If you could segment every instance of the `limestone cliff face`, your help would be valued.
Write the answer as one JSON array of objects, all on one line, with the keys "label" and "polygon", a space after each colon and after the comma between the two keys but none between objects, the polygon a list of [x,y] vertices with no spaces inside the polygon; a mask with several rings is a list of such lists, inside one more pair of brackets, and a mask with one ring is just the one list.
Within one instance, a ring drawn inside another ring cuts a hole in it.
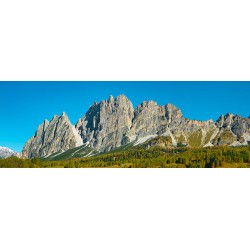
[{"label": "limestone cliff face", "polygon": [[131,139],[137,138],[139,140],[143,141],[142,138],[148,139],[151,134],[151,138],[157,136],[163,136],[168,137],[168,145],[171,138],[172,146],[184,145],[188,146],[197,147],[203,146],[210,142],[212,136],[216,130],[216,126],[214,124],[212,120],[204,121],[200,121],[192,120],[184,118],[182,113],[180,109],[171,104],[168,104],[164,106],[160,106],[152,101],[144,102],[136,108],[132,127],[129,133]]},{"label": "limestone cliff face", "polygon": [[108,151],[117,147],[127,144],[128,140],[126,136],[130,129],[132,124],[132,120],[134,116],[134,110],[131,102],[124,95],[120,95],[115,99],[111,96],[107,101],[103,101],[99,103],[94,103],[90,108],[84,117],[77,122],[76,128],[81,136],[84,142],[89,142],[90,146],[100,151]]},{"label": "limestone cliff face", "polygon": [[[98,103],[94,103],[83,118],[78,121],[76,128],[81,136],[84,143],[88,142],[90,146],[100,151],[107,151],[134,141],[136,145],[143,143],[149,139],[159,136],[166,136],[171,138],[171,145],[173,146],[184,145],[192,147],[213,146],[211,141],[215,138],[219,131],[215,124],[212,120],[204,121],[197,121],[184,118],[180,109],[171,104],[160,106],[154,101],[146,101],[140,104],[134,111],[131,102],[123,95],[116,98],[110,97],[109,100]],[[214,142],[217,146],[218,143],[215,139]]]},{"label": "limestone cliff face", "polygon": [[206,146],[210,141],[214,133],[216,133],[216,127],[213,122],[212,120],[204,121],[200,121],[187,119],[182,117],[180,120],[173,120],[169,125],[170,130],[174,137],[177,145],[184,145],[192,147],[199,147]]},{"label": "limestone cliff face", "polygon": [[195,147],[218,146],[229,145],[234,146],[250,144],[250,119],[231,114],[223,115],[215,122],[211,120],[205,121],[200,121],[188,119],[184,117],[180,109],[171,104],[163,106],[158,105],[153,101],[146,101],[141,104],[134,110],[133,106],[126,96],[121,95],[116,98],[110,96],[108,100],[93,103],[85,115],[77,122],[76,126],[72,126],[68,118],[64,112],[61,116],[54,116],[50,122],[46,120],[39,126],[35,135],[26,143],[21,156],[27,158],[48,156],[48,155],[73,148],[87,143],[92,148],[101,152],[105,152],[130,143],[134,145],[142,144],[149,140],[158,136],[165,137],[165,139],[154,139],[150,145],[166,145],[169,147],[184,146]]},{"label": "limestone cliff face", "polygon": [[144,102],[136,108],[134,114],[134,118],[132,122],[132,126],[130,131],[129,132],[130,138],[133,138],[133,136],[142,137],[154,134],[157,134],[158,131],[161,130],[161,126],[166,127],[167,124],[167,120],[165,107],[159,106],[156,103],[152,101],[146,101],[148,102]]},{"label": "limestone cliff face", "polygon": [[34,136],[26,143],[20,157],[26,158],[43,157],[58,152],[62,152],[75,147],[80,146],[82,142],[74,127],[70,122],[66,114],[64,113],[60,116],[54,116],[51,121],[45,120],[38,128]]},{"label": "limestone cliff face", "polygon": [[248,145],[250,141],[250,119],[248,118],[244,118],[238,115],[234,115],[230,113],[229,114],[220,116],[220,117],[215,124],[218,127],[219,131],[217,135],[214,139],[212,143],[219,146],[226,145],[238,146],[241,145]]},{"label": "limestone cliff face", "polygon": [[131,129],[129,134],[131,136],[142,137],[155,134],[161,135],[168,131],[168,126],[172,120],[180,120],[182,116],[182,112],[173,105],[169,104],[165,106],[160,106],[155,102],[151,101],[147,101],[138,106],[135,111]]}]

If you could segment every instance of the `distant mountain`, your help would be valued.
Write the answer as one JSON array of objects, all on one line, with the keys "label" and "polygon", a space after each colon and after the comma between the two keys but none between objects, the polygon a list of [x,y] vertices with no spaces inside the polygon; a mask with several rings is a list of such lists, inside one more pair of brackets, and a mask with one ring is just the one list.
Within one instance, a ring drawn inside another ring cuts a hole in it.
[{"label": "distant mountain", "polygon": [[18,156],[18,153],[6,147],[4,147],[0,146],[0,158],[7,158],[13,156]]},{"label": "distant mountain", "polygon": [[[74,154],[74,157],[85,157],[90,155],[94,152],[107,152],[128,145],[136,146],[152,140],[153,138],[164,137],[164,146],[171,147],[185,146],[189,147],[236,146],[246,145],[250,144],[250,118],[245,118],[238,115],[229,114],[220,116],[216,123],[211,120],[205,121],[191,120],[183,117],[181,110],[171,104],[160,106],[154,101],[145,101],[134,109],[130,100],[125,95],[121,95],[115,98],[111,96],[106,100],[99,102],[94,102],[85,115],[78,120],[77,124],[73,126],[64,112],[61,116],[54,116],[51,121],[45,120],[38,128],[35,134],[25,145],[21,155],[23,158],[44,157],[55,156],[73,149],[72,155],[79,146],[79,154]],[[148,144],[148,146],[156,144],[161,140],[153,140],[153,144]],[[69,157],[68,152],[63,155]]]}]

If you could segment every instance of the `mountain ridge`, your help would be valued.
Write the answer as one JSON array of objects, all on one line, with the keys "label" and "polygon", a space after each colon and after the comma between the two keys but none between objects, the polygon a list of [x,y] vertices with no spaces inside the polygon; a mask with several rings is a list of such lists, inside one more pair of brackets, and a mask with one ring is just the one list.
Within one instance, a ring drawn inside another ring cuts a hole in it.
[{"label": "mountain ridge", "polygon": [[221,115],[215,123],[212,119],[205,121],[192,120],[184,117],[180,109],[172,104],[168,104],[161,106],[153,101],[144,101],[135,108],[130,100],[124,95],[120,95],[115,98],[110,95],[108,99],[93,103],[85,114],[77,121],[76,125],[72,125],[65,112],[60,116],[54,116],[50,121],[46,120],[39,126],[35,134],[25,145],[21,154],[22,158],[45,157],[59,152],[63,152],[86,144],[95,151],[102,152],[107,152],[136,141],[137,145],[157,136],[162,136],[169,137],[169,146],[176,147],[180,145],[195,147],[220,146],[226,145],[233,146],[248,145],[250,141],[250,119],[229,113],[225,115]]}]

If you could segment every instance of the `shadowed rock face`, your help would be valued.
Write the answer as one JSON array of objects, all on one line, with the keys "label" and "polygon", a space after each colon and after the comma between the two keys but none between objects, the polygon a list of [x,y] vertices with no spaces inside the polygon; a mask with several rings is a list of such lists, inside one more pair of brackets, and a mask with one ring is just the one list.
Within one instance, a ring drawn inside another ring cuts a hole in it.
[{"label": "shadowed rock face", "polygon": [[249,118],[247,119],[242,118],[235,120],[231,125],[231,129],[234,134],[238,136],[243,135],[245,133],[250,133],[250,120]]},{"label": "shadowed rock face", "polygon": [[51,121],[45,120],[38,128],[34,136],[26,143],[21,155],[24,158],[44,157],[57,152],[61,152],[78,146],[82,144],[77,133],[76,133],[75,129],[70,122],[66,114],[64,113],[60,116],[54,116]]},{"label": "shadowed rock face", "polygon": [[26,144],[22,152],[22,157],[26,157],[30,158],[47,156],[54,153],[71,149],[86,143],[91,147],[101,152],[109,151],[117,147],[122,146],[134,141],[136,146],[137,145],[157,136],[166,136],[168,139],[164,145],[173,146],[184,145],[192,147],[229,145],[247,145],[250,140],[250,119],[231,114],[223,115],[214,123],[212,120],[204,121],[191,120],[183,117],[182,112],[178,108],[171,104],[160,106],[154,101],[146,101],[141,104],[134,110],[133,106],[126,96],[121,95],[116,98],[110,96],[109,99],[99,102],[94,102],[87,112],[77,123],[74,128],[64,112],[61,116],[54,116],[50,122],[46,120],[39,126],[35,135]]}]

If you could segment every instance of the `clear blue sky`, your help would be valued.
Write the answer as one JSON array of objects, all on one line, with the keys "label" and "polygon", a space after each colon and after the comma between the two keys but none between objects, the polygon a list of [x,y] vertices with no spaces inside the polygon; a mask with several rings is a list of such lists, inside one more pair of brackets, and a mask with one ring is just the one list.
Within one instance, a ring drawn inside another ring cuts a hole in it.
[{"label": "clear blue sky", "polygon": [[153,100],[162,106],[170,102],[181,109],[185,117],[193,119],[202,120],[212,119],[216,121],[221,114],[225,114],[229,112],[247,117],[250,115],[250,82],[0,82],[0,146],[6,146],[19,152],[21,151],[24,144],[35,132],[38,125],[42,123],[44,119],[50,120],[54,114],[60,115],[64,110],[67,114],[74,125],[79,118],[83,116],[93,102],[108,99],[109,95],[113,95],[115,97],[120,94],[125,94],[132,102],[135,107],[145,100]]}]

